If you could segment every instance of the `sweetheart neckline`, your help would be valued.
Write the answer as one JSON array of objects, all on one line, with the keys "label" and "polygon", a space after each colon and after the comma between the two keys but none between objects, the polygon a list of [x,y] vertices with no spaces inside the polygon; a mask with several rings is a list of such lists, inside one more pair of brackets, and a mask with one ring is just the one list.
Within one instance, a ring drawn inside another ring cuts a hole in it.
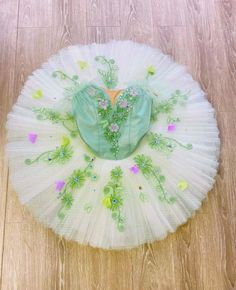
[{"label": "sweetheart neckline", "polygon": [[[126,88],[121,90],[121,91],[117,96],[115,99],[114,105],[113,105],[110,97],[106,91],[105,92],[105,88],[101,87],[98,85],[94,83],[86,83],[80,91],[84,91],[85,89],[89,87],[93,87],[100,91],[104,95],[106,99],[109,103],[109,106],[110,104],[112,109],[114,112],[116,108],[120,98],[122,98],[120,97],[126,93],[124,92],[126,92],[132,88],[134,88],[134,90],[138,88],[143,88],[143,86],[137,85],[130,85]],[[137,93],[134,95],[133,96],[137,97],[140,95]]]}]

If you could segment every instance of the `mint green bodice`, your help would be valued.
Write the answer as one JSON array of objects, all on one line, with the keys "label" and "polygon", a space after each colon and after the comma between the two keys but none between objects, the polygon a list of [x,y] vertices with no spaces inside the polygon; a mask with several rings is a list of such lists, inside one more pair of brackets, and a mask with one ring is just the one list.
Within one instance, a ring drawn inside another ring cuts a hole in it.
[{"label": "mint green bodice", "polygon": [[113,108],[110,98],[104,90],[94,84],[86,84],[74,95],[72,105],[73,114],[75,118],[81,136],[84,141],[97,156],[104,159],[122,159],[127,157],[135,150],[143,136],[149,131],[152,105],[152,97],[148,90],[146,90],[141,86],[137,85],[129,87],[120,93]]}]

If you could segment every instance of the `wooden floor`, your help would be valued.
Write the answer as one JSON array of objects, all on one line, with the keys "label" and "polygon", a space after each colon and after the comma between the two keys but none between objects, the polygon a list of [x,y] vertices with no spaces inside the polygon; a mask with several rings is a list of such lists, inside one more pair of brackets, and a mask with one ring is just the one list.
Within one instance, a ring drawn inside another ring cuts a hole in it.
[{"label": "wooden floor", "polygon": [[[169,290],[224,290],[236,287],[236,100],[236,0],[9,0],[0,0],[0,176],[0,254],[1,290],[78,290],[100,289],[105,290],[147,290],[152,289]],[[131,39],[158,47],[175,58],[180,63],[186,65],[189,71],[208,94],[209,99],[216,109],[218,122],[221,133],[221,155],[219,172],[214,189],[209,194],[209,198],[195,217],[164,240],[129,251],[110,252],[81,246],[75,243],[65,241],[35,222],[27,210],[20,205],[8,181],[8,172],[7,163],[4,158],[5,126],[6,115],[15,101],[28,75],[57,50],[70,44],[107,41],[111,39]]]}]

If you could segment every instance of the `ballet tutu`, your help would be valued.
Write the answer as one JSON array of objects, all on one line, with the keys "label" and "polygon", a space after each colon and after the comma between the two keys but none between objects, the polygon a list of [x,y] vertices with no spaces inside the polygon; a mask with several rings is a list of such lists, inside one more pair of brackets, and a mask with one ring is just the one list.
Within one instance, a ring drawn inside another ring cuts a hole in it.
[{"label": "ballet tutu", "polygon": [[206,98],[205,94],[184,68],[155,48],[129,41],[113,41],[105,44],[75,45],[61,50],[29,76],[13,109],[8,115],[6,152],[9,160],[10,181],[22,204],[28,207],[37,220],[67,239],[105,249],[117,249],[130,248],[146,243],[162,239],[170,232],[174,232],[178,226],[186,222],[201,205],[213,185],[217,171],[219,150],[219,134],[213,108]]}]

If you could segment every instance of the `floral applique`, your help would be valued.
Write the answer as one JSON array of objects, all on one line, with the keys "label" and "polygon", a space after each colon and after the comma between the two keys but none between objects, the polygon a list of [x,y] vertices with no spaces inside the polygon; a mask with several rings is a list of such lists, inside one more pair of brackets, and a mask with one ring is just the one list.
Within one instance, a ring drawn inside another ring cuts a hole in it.
[{"label": "floral applique", "polygon": [[78,135],[78,131],[76,122],[74,116],[70,113],[68,112],[64,115],[61,114],[61,113],[49,108],[33,108],[33,112],[35,113],[38,120],[43,120],[41,121],[47,120],[51,121],[53,124],[57,124],[59,123],[63,125],[65,129],[69,131],[71,135],[71,137],[75,137]]},{"label": "floral applique", "polygon": [[134,165],[130,168],[130,170],[133,174],[137,174],[139,172],[139,168],[136,164]]},{"label": "floral applique", "polygon": [[125,230],[125,219],[121,213],[121,211],[123,204],[124,193],[124,189],[122,185],[122,178],[123,174],[122,170],[119,166],[114,168],[111,172],[111,179],[108,183],[104,188],[103,193],[104,191],[104,197],[102,202],[104,206],[112,212],[112,217],[115,221],[117,226],[117,229],[121,232]]},{"label": "floral applique", "polygon": [[65,184],[59,194],[58,198],[59,198],[61,202],[61,206],[58,212],[58,218],[62,220],[65,218],[66,211],[70,209],[72,207],[74,200],[74,193],[82,187],[85,183],[88,178],[92,179],[94,175],[95,176],[98,176],[93,171],[93,163],[95,159],[87,155],[86,154],[84,158],[87,164],[85,168],[83,169],[76,169],[69,178],[65,182]]},{"label": "floral applique", "polygon": [[146,79],[150,77],[151,76],[155,75],[156,74],[156,70],[154,66],[153,65],[149,65],[147,68],[147,70]]},{"label": "floral applique", "polygon": [[40,89],[37,90],[33,93],[32,98],[37,100],[42,98],[43,96],[42,90]]},{"label": "floral applique", "polygon": [[62,143],[62,145],[57,147],[53,150],[51,150],[44,152],[34,159],[26,159],[24,164],[31,165],[34,163],[41,161],[45,162],[51,165],[52,164],[63,164],[70,160],[73,154],[73,150],[71,146],[69,141],[66,142],[68,143]]},{"label": "floral applique", "polygon": [[175,139],[174,138],[166,137],[161,134],[150,132],[149,132],[147,136],[149,146],[153,149],[161,152],[161,151],[168,154],[168,153],[172,153],[176,148],[178,146],[188,150],[190,150],[193,148],[192,144],[187,144],[185,145],[181,143]]},{"label": "floral applique", "polygon": [[188,187],[188,182],[186,180],[182,180],[178,183],[178,187],[181,191],[185,191]]},{"label": "floral applique", "polygon": [[174,123],[170,123],[169,125],[168,123],[167,130],[170,134],[171,133],[175,131],[176,129],[176,125]]},{"label": "floral applique", "polygon": [[55,182],[55,190],[58,192],[60,192],[63,188],[65,185],[65,181],[63,180],[59,180]]},{"label": "floral applique", "polygon": [[164,184],[166,179],[164,175],[162,175],[161,170],[159,167],[153,165],[152,161],[150,157],[143,154],[141,155],[137,155],[134,159],[134,160],[142,173],[147,179],[152,179],[154,180],[155,188],[156,189],[158,193],[158,197],[161,201],[166,202],[169,204],[173,204],[176,200],[175,196],[168,195],[168,194],[165,189]]},{"label": "floral applique", "polygon": [[86,61],[79,60],[78,63],[80,69],[82,70],[86,69],[88,65]]},{"label": "floral applique", "polygon": [[[155,100],[154,105],[153,103],[151,118],[152,121],[156,121],[157,120],[159,115],[162,114],[169,114],[173,112],[173,111],[177,104],[178,105],[184,106],[186,103],[188,99],[188,93],[184,93],[179,90],[176,90],[171,96],[168,100],[163,100],[158,102],[158,100]],[[168,117],[169,119],[172,118],[170,114]]]},{"label": "floral applique", "polygon": [[36,133],[31,132],[31,133],[28,134],[28,138],[29,142],[32,142],[30,143],[35,144],[37,140],[38,136]]},{"label": "floral applique", "polygon": [[104,69],[98,69],[98,72],[102,79],[106,87],[110,89],[115,88],[118,82],[118,77],[117,73],[119,69],[119,68],[116,64],[114,59],[108,59],[104,56],[97,56],[95,57],[95,61],[96,61],[105,67]]},{"label": "floral applique", "polygon": [[102,92],[96,96],[98,104],[98,114],[100,118],[100,123],[103,128],[104,136],[111,145],[111,152],[116,158],[119,151],[119,140],[121,136],[120,130],[122,126],[127,120],[131,111],[132,111],[134,105],[137,99],[138,93],[137,89],[130,87],[121,93],[114,108],[113,109],[111,103]]}]

